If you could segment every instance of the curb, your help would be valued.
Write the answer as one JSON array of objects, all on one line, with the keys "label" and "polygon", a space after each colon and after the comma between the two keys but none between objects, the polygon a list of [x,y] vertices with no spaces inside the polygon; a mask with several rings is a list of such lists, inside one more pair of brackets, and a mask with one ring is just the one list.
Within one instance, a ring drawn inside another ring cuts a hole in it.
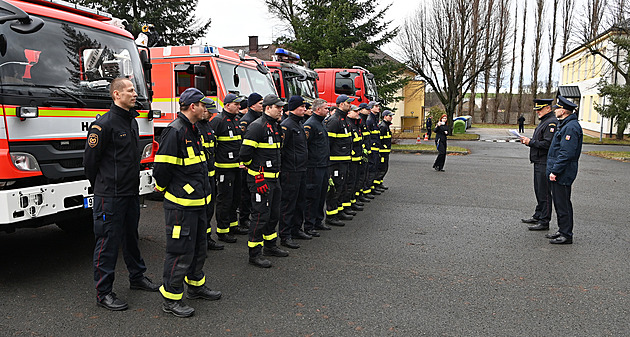
[{"label": "curb", "polygon": [[[435,150],[408,150],[396,149],[392,149],[391,152],[395,153],[416,154],[433,154],[437,155],[439,151]],[[447,151],[447,155],[448,154],[469,155],[470,151]]]}]

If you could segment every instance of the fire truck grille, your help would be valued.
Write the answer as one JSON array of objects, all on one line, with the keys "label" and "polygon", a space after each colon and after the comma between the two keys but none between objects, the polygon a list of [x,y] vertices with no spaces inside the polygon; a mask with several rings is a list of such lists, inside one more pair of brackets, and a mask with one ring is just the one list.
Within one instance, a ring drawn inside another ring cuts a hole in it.
[{"label": "fire truck grille", "polygon": [[60,141],[53,141],[49,143],[57,150],[60,151],[77,150],[81,150],[85,148],[85,140],[64,140]]},{"label": "fire truck grille", "polygon": [[59,165],[60,165],[65,168],[82,168],[83,166],[83,160],[81,159],[63,159],[65,160],[60,160],[58,161]]}]

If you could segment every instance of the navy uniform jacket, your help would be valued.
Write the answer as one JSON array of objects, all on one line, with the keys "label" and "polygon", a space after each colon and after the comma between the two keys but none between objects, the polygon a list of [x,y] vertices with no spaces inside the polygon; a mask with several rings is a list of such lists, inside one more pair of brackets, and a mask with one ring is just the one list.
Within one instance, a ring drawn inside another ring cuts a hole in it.
[{"label": "navy uniform jacket", "polygon": [[363,136],[361,126],[361,119],[359,118],[357,119],[348,119],[349,125],[352,131],[352,148],[351,157],[353,162],[358,162],[362,161],[363,157]]},{"label": "navy uniform jacket", "polygon": [[575,114],[572,114],[560,122],[559,129],[555,134],[548,153],[547,166],[546,174],[549,175],[552,173],[557,176],[556,181],[562,185],[571,185],[577,176],[578,170],[578,161],[582,150],[583,132]]},{"label": "navy uniform jacket", "polygon": [[239,119],[239,125],[241,129],[244,135],[246,131],[248,126],[257,119],[261,117],[262,112],[257,112],[249,108],[247,112],[244,116]]},{"label": "navy uniform jacket", "polygon": [[371,135],[371,145],[370,150],[373,152],[379,152],[380,146],[380,130],[378,126],[379,122],[378,115],[370,112],[367,118],[366,123]]},{"label": "navy uniform jacket", "polygon": [[236,115],[233,115],[224,110],[209,122],[212,129],[214,130],[216,138],[215,155],[215,167],[218,169],[230,169],[239,168],[240,164],[238,159],[242,140],[242,131],[236,119]]},{"label": "navy uniform jacket", "polygon": [[206,159],[206,154],[201,141],[201,135],[198,128],[193,125],[185,115],[180,112],[175,120],[163,131],[159,148],[154,160],[154,169],[153,174],[156,184],[156,189],[165,192],[164,199],[164,209],[196,209],[203,208],[211,202],[211,189],[209,184],[208,169]]},{"label": "navy uniform jacket", "polygon": [[325,117],[314,114],[304,123],[304,128],[306,135],[308,147],[308,154],[307,167],[312,168],[316,167],[323,168],[329,166],[329,160],[330,152],[328,135],[323,123]]},{"label": "navy uniform jacket", "polygon": [[352,140],[352,133],[347,120],[347,113],[337,108],[333,115],[328,120],[326,123],[326,127],[329,139],[330,151],[330,164],[333,164],[337,162],[351,162]]},{"label": "navy uniform jacket", "polygon": [[213,177],[215,174],[214,156],[216,139],[214,132],[210,126],[209,121],[204,120],[200,120],[197,124],[201,137],[202,146],[205,150],[207,166],[208,166],[209,177]]},{"label": "navy uniform jacket", "polygon": [[546,164],[547,160],[547,154],[553,138],[553,136],[557,128],[558,121],[553,111],[540,118],[540,122],[535,130],[528,146],[530,147],[530,161],[533,163],[542,164]]},{"label": "navy uniform jacket", "polygon": [[247,173],[254,176],[260,172],[264,172],[264,178],[277,179],[281,168],[281,155],[282,135],[280,131],[276,120],[266,114],[262,114],[262,116],[249,125],[245,134],[239,154],[240,159],[248,168]]},{"label": "navy uniform jacket", "polygon": [[[368,115],[360,114],[361,119],[360,126],[362,132],[363,144],[363,149],[365,149],[367,154],[371,154],[371,134],[369,129],[367,125],[367,121]],[[363,155],[365,156],[365,152]]]},{"label": "navy uniform jacket", "polygon": [[389,154],[391,151],[391,142],[392,134],[390,128],[391,122],[387,122],[383,120],[379,125],[380,133],[380,138],[381,146],[379,150],[379,151],[382,155],[385,154]]},{"label": "navy uniform jacket", "polygon": [[304,128],[301,122],[302,118],[292,113],[286,119],[280,123],[284,137],[282,148],[282,171],[305,172],[308,159],[308,146]]},{"label": "navy uniform jacket", "polygon": [[141,149],[139,147],[139,136],[138,125],[135,119],[139,114],[133,109],[128,111],[112,103],[109,111],[91,124],[88,133],[84,157],[85,174],[94,190],[94,195],[106,197],[129,196],[137,196],[139,193]]}]

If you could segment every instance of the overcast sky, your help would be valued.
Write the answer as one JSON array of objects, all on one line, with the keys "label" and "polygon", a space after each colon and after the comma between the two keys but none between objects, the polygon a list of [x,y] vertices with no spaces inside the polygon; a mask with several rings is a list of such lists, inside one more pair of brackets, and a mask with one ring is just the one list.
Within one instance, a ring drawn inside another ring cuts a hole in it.
[{"label": "overcast sky", "polygon": [[[207,35],[201,42],[222,47],[225,46],[248,45],[248,35],[258,35],[260,44],[267,44],[285,33],[286,29],[281,22],[268,12],[263,0],[246,0],[222,1],[200,0],[198,5],[197,16],[212,19],[212,23]],[[385,4],[391,2],[392,6],[387,13],[387,19],[393,21],[391,28],[402,25],[406,17],[413,14],[423,0],[396,1],[392,0],[374,0],[378,3]],[[531,82],[533,32],[527,34],[524,71],[525,83]],[[539,74],[539,78],[547,79],[548,61],[548,42],[543,41],[543,56]],[[400,59],[395,43],[391,43],[381,48],[392,56]],[[534,2],[529,0],[528,26],[529,30],[534,28],[533,16]],[[575,0],[575,16],[582,12],[582,7],[586,0]],[[554,80],[558,81],[560,74],[560,66],[554,65]],[[517,58],[516,81],[518,76],[520,62]],[[546,17],[550,16],[551,9],[546,8]],[[509,78],[509,65],[504,72]],[[516,52],[520,51],[520,40]],[[548,33],[545,33],[544,39],[548,39]],[[511,51],[511,46],[507,49]]]}]

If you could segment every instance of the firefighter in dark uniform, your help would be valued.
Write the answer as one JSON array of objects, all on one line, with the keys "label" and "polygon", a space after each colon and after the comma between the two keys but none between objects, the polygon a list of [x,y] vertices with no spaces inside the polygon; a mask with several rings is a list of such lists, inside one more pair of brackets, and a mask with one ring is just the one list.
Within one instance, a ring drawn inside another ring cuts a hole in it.
[{"label": "firefighter in dark uniform", "polygon": [[241,96],[242,98],[241,102],[240,100],[240,105],[239,110],[236,116],[236,122],[240,124],[240,121],[243,116],[247,113],[248,109],[248,97],[246,96]]},{"label": "firefighter in dark uniform", "polygon": [[548,153],[547,170],[559,228],[558,232],[546,235],[552,244],[571,244],[573,240],[573,210],[571,200],[571,186],[576,178],[578,171],[578,162],[582,149],[583,133],[576,114],[572,113],[578,106],[562,96],[558,96],[557,102],[554,108],[555,115],[559,121],[558,129],[555,134]]},{"label": "firefighter in dark uniform", "polygon": [[382,191],[375,186],[381,182],[377,179],[378,171],[378,166],[380,162],[380,130],[378,126],[379,122],[380,104],[379,102],[372,101],[368,103],[368,109],[371,111],[367,118],[367,124],[371,137],[371,144],[370,148],[371,152],[368,163],[369,167],[368,178],[371,191],[368,195],[380,195]]},{"label": "firefighter in dark uniform", "polygon": [[[216,172],[214,164],[214,153],[216,138],[212,129],[209,124],[209,120],[211,116],[218,113],[215,102],[211,100],[206,100],[206,111],[202,114],[202,118],[196,125],[200,131],[202,146],[205,151],[206,160],[208,168],[208,173],[211,192],[212,195],[216,195],[216,188],[214,179]],[[212,231],[211,220],[214,214],[214,205],[215,201],[213,198],[207,208],[207,248],[210,250],[223,250],[225,246],[213,240],[211,235]]]},{"label": "firefighter in dark uniform", "polygon": [[262,268],[270,268],[272,263],[261,255],[270,256],[285,257],[289,255],[286,251],[279,249],[276,242],[278,235],[276,229],[280,215],[281,189],[278,179],[281,165],[281,153],[282,137],[278,122],[282,114],[282,108],[286,103],[279,99],[276,95],[270,94],[263,99],[263,115],[248,126],[240,151],[240,159],[246,165],[248,173],[248,184],[252,198],[252,211],[249,232],[249,263]]},{"label": "firefighter in dark uniform", "polygon": [[293,249],[301,247],[293,239],[311,240],[311,236],[304,233],[302,227],[304,215],[306,184],[306,166],[308,158],[308,148],[306,136],[301,122],[306,109],[306,103],[302,97],[295,95],[290,98],[287,104],[289,115],[281,124],[283,139],[280,181],[282,190],[281,205],[281,214],[279,226],[281,245]]},{"label": "firefighter in dark uniform", "polygon": [[383,120],[379,123],[380,137],[380,149],[379,147],[380,161],[378,167],[378,173],[377,180],[380,182],[377,187],[384,191],[389,188],[383,184],[383,180],[385,176],[388,171],[389,165],[389,158],[391,151],[391,142],[392,134],[390,128],[392,121],[394,113],[389,110],[385,110],[382,115],[383,115]]},{"label": "firefighter in dark uniform", "polygon": [[[247,183],[247,172],[244,168],[241,172],[241,198],[239,208],[239,228],[248,229],[250,220],[249,218],[251,213],[251,197]],[[261,116],[262,112],[262,103],[263,97],[259,94],[254,92],[250,94],[247,100],[248,109],[246,114],[241,118],[239,120],[239,125],[243,134],[245,134],[247,128],[250,124]]]},{"label": "firefighter in dark uniform", "polygon": [[242,131],[235,119],[243,97],[228,93],[224,99],[224,108],[222,112],[210,121],[210,126],[214,130],[216,138],[215,154],[216,180],[216,215],[218,239],[228,243],[236,242],[235,234],[247,234],[246,230],[238,227],[237,210],[240,204],[241,178],[241,164],[238,157],[242,140]]},{"label": "firefighter in dark uniform", "polygon": [[110,86],[110,93],[114,101],[109,111],[92,123],[89,129],[84,156],[85,173],[94,191],[93,218],[96,243],[94,251],[93,266],[95,287],[97,291],[97,304],[107,309],[116,311],[128,309],[128,304],[113,293],[114,274],[119,248],[122,242],[124,260],[129,272],[130,288],[157,292],[158,286],[143,275],[147,269],[139,249],[138,223],[140,214],[139,195],[139,178],[141,154],[138,125],[135,119],[138,115],[134,108],[137,95],[132,82],[124,78],[118,78],[113,80]]},{"label": "firefighter in dark uniform", "polygon": [[210,204],[212,197],[205,152],[202,142],[202,136],[195,123],[201,120],[203,113],[207,111],[205,104],[211,101],[195,88],[188,88],[180,96],[180,111],[177,118],[163,131],[160,146],[154,160],[154,176],[156,184],[156,190],[164,192],[164,202],[166,233],[166,251],[163,276],[163,285],[159,288],[163,298],[162,310],[178,317],[188,317],[194,315],[194,310],[183,302],[184,283],[188,284],[187,299],[197,299],[218,300],[222,293],[207,288],[203,268],[207,254],[206,230],[208,225],[206,208]]},{"label": "firefighter in dark uniform", "polygon": [[521,142],[525,145],[530,147],[530,160],[534,165],[534,187],[537,204],[533,216],[529,219],[521,219],[525,223],[533,223],[527,228],[530,230],[548,230],[551,218],[552,198],[549,183],[548,175],[546,174],[547,154],[554,134],[557,129],[558,120],[552,112],[551,105],[554,99],[536,99],[534,102],[534,109],[537,112],[540,122],[534,131],[532,138],[525,137],[521,137]]},{"label": "firefighter in dark uniform", "polygon": [[348,113],[348,119],[347,120],[352,133],[352,141],[351,160],[349,164],[348,174],[348,178],[346,181],[346,193],[343,199],[344,213],[355,216],[357,211],[363,211],[363,203],[357,200],[357,189],[359,182],[359,171],[363,156],[363,143],[362,132],[360,128],[360,124],[361,120],[359,114],[359,107],[353,105]]},{"label": "firefighter in dark uniform", "polygon": [[353,217],[343,212],[342,198],[345,194],[348,169],[351,160],[352,142],[352,133],[347,120],[347,114],[351,107],[351,102],[355,99],[341,94],[336,100],[337,107],[326,123],[326,128],[329,139],[330,154],[329,171],[329,183],[330,187],[327,194],[326,203],[326,223],[331,225],[340,226],[346,225],[339,220],[351,220]]},{"label": "firefighter in dark uniform", "polygon": [[306,234],[313,236],[321,236],[317,230],[330,230],[331,228],[324,223],[324,210],[329,177],[328,172],[330,150],[327,132],[324,126],[323,122],[328,112],[327,103],[324,99],[316,98],[313,103],[313,114],[304,124],[305,135],[307,139],[308,151],[306,182],[306,194],[304,220],[304,230]]},{"label": "firefighter in dark uniform", "polygon": [[372,191],[371,186],[372,182],[369,178],[369,159],[371,155],[371,148],[372,144],[371,139],[371,133],[367,124],[367,119],[370,114],[367,103],[361,103],[359,106],[360,110],[359,111],[361,120],[360,125],[362,131],[363,145],[363,153],[360,176],[361,184],[361,194],[358,199],[360,201],[364,203],[372,201],[370,200],[375,198],[371,193]]}]

